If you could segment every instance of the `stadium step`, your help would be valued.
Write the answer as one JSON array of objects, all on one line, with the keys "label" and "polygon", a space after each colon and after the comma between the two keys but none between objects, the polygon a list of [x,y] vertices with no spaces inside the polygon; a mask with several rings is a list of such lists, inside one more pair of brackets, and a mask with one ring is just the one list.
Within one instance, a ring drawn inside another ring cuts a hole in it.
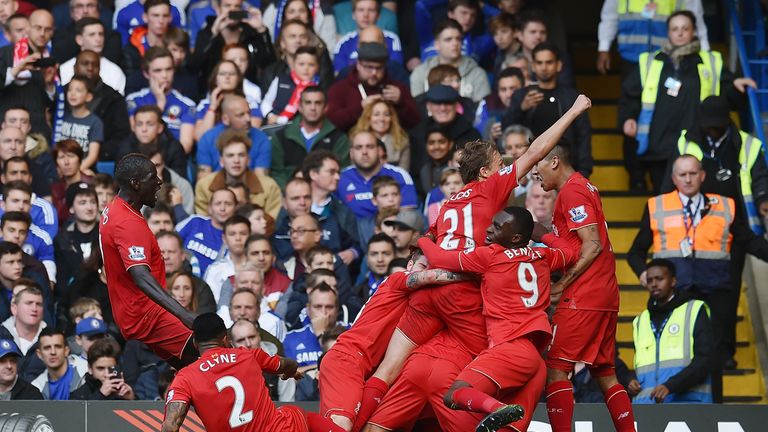
[{"label": "stadium step", "polygon": [[[632,319],[646,308],[648,293],[639,283],[638,279],[626,261],[626,255],[636,235],[648,196],[628,191],[629,177],[623,165],[623,138],[617,127],[617,102],[621,92],[620,76],[616,74],[598,75],[594,70],[594,45],[588,43],[577,52],[585,54],[575,57],[576,71],[583,72],[576,76],[576,87],[592,99],[593,106],[589,113],[592,130],[592,154],[596,164],[589,180],[600,189],[611,241],[616,258],[616,274],[620,287],[621,302],[617,332],[617,341],[620,357],[633,369],[634,353],[632,346]],[[765,387],[755,346],[751,320],[748,314],[747,296],[742,294],[738,310],[736,359],[739,369],[735,371],[727,371],[724,377],[724,400],[728,403],[765,403]],[[731,115],[738,124],[736,112]],[[616,57],[614,64],[619,65]]]}]

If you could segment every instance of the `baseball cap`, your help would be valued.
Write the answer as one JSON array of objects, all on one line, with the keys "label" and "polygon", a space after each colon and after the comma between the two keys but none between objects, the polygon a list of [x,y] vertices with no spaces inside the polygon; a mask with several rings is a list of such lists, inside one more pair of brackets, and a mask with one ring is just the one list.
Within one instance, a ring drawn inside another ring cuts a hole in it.
[{"label": "baseball cap", "polygon": [[85,182],[78,182],[72,184],[67,188],[66,193],[66,202],[67,208],[70,208],[73,204],[75,198],[81,191],[85,191],[91,188],[89,184]]},{"label": "baseball cap", "polygon": [[430,87],[425,96],[425,97],[428,102],[439,103],[452,103],[458,101],[460,97],[459,93],[452,87],[445,85],[440,84]]},{"label": "baseball cap", "polygon": [[375,42],[365,42],[359,44],[357,51],[359,60],[378,62],[387,62],[389,58],[389,53],[386,46],[384,44]]},{"label": "baseball cap", "polygon": [[0,339],[0,358],[4,357],[11,354],[21,357],[23,356],[20,350],[13,340],[7,339]]},{"label": "baseball cap", "polygon": [[700,116],[700,125],[704,128],[726,128],[730,123],[730,108],[726,99],[721,96],[710,96],[701,103],[699,108]]},{"label": "baseball cap", "polygon": [[383,221],[384,225],[404,227],[408,229],[416,231],[420,233],[423,230],[424,222],[423,216],[418,212],[414,210],[401,210],[396,216],[395,220]]},{"label": "baseball cap", "polygon": [[101,320],[93,317],[89,317],[81,320],[76,326],[76,336],[90,336],[100,334],[105,334],[107,330],[105,323]]}]

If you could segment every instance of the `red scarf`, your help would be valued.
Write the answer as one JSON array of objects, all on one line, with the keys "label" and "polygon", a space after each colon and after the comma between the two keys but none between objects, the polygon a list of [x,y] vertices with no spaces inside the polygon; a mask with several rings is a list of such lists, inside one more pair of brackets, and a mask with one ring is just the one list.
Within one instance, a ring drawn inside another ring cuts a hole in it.
[{"label": "red scarf", "polygon": [[294,117],[298,110],[301,96],[304,90],[309,86],[317,84],[315,80],[306,81],[302,81],[294,71],[291,71],[290,76],[295,86],[290,99],[278,117],[278,123],[282,124],[286,123]]}]

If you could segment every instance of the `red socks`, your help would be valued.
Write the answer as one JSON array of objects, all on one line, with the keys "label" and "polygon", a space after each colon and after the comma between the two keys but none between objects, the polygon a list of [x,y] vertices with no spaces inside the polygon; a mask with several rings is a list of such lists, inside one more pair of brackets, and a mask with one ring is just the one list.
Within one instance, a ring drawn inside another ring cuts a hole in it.
[{"label": "red socks", "polygon": [[635,432],[634,418],[630,400],[626,391],[621,384],[616,384],[607,391],[604,396],[607,407],[609,411],[617,432]]},{"label": "red socks", "polygon": [[372,415],[381,402],[389,387],[383,380],[375,377],[372,377],[367,380],[363,389],[361,404],[355,421],[352,430],[354,432],[361,430],[368,420]]},{"label": "red socks", "polygon": [[452,409],[459,409],[469,411],[484,413],[490,413],[504,406],[504,404],[483,392],[471,387],[463,387],[454,391],[452,398]]},{"label": "red socks", "polygon": [[346,432],[345,430],[337,425],[329,418],[325,418],[316,413],[307,413],[306,418],[309,430],[309,432]]},{"label": "red socks", "polygon": [[569,381],[557,381],[548,385],[545,390],[546,396],[546,402],[548,415],[553,432],[571,432],[574,406],[573,384]]}]

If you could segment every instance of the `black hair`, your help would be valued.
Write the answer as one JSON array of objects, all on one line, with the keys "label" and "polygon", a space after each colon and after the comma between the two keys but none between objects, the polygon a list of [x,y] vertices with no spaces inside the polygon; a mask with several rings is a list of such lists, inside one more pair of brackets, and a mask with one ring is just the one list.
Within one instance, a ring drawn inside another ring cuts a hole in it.
[{"label": "black hair", "polygon": [[251,228],[250,222],[247,218],[239,214],[235,214],[225,221],[222,228],[222,232],[226,232],[227,228],[230,226],[238,224],[244,224],[248,227],[248,232],[250,232]]},{"label": "black hair", "polygon": [[130,153],[117,162],[115,170],[115,180],[120,188],[129,187],[131,179],[135,179],[143,177],[147,174],[156,170],[155,166],[145,155],[138,153]]},{"label": "black hair", "polygon": [[102,26],[102,29],[104,29],[104,25],[99,18],[89,17],[83,17],[75,23],[74,29],[76,35],[82,35],[86,27],[91,25],[95,25],[97,24]]},{"label": "black hair", "polygon": [[464,32],[461,26],[456,20],[448,18],[442,21],[438,22],[434,29],[433,34],[436,39],[443,31],[449,29],[454,29],[459,31],[463,36]]},{"label": "black hair", "polygon": [[514,218],[514,222],[517,226],[517,233],[521,234],[526,242],[530,239],[533,231],[534,223],[531,213],[524,207],[512,206],[504,209],[505,212]]},{"label": "black hair", "polygon": [[517,67],[508,67],[499,72],[496,79],[497,84],[501,79],[505,78],[514,77],[518,78],[523,85],[525,81],[524,75],[521,69]]},{"label": "black hair", "polygon": [[672,19],[678,16],[684,16],[688,18],[692,22],[694,31],[697,29],[697,21],[695,15],[691,11],[687,10],[679,10],[672,13],[667,19],[666,24],[667,29]]},{"label": "black hair", "polygon": [[217,341],[221,339],[226,335],[227,331],[226,327],[222,318],[215,313],[210,312],[208,313],[203,313],[196,317],[193,323],[193,332],[195,340],[198,344],[205,342]]},{"label": "black hair", "polygon": [[395,267],[400,267],[407,268],[408,262],[409,260],[405,258],[394,258],[390,263],[388,267],[388,272],[391,273]]},{"label": "black hair", "polygon": [[43,337],[48,337],[60,335],[65,343],[66,345],[66,337],[64,333],[60,330],[52,326],[48,326],[43,329],[38,337],[38,341],[39,340]]},{"label": "black hair", "polygon": [[387,243],[391,246],[393,251],[397,249],[394,241],[391,237],[387,235],[382,232],[375,234],[368,240],[367,248],[370,248],[370,245],[374,243],[383,242]]},{"label": "black hair", "polygon": [[144,14],[149,13],[149,10],[153,7],[160,5],[167,5],[172,12],[172,9],[171,4],[169,0],[146,0],[143,6]]},{"label": "black hair", "polygon": [[30,162],[27,158],[26,156],[14,156],[5,161],[3,165],[2,170],[3,174],[7,175],[8,173],[8,166],[12,163],[25,163],[27,167],[28,170],[30,170],[31,166]]},{"label": "black hair", "polygon": [[143,212],[144,219],[149,219],[155,214],[169,214],[172,222],[175,226],[176,222],[176,219],[173,211],[169,205],[164,202],[158,201],[154,208],[150,207],[146,207]]},{"label": "black hair", "polygon": [[31,226],[32,222],[31,218],[29,214],[17,211],[11,211],[3,214],[0,220],[0,229],[5,227],[6,223],[11,222],[21,222],[26,223],[28,229]]},{"label": "black hair", "polygon": [[532,51],[532,58],[535,60],[537,53],[544,51],[548,51],[552,52],[557,60],[561,60],[559,50],[557,46],[553,43],[545,41],[538,44]]},{"label": "black hair", "polygon": [[334,153],[328,150],[322,149],[314,150],[307,154],[302,163],[302,174],[304,179],[311,182],[310,173],[314,171],[319,171],[322,167],[325,160],[330,159],[339,163],[338,159]]},{"label": "black hair", "polygon": [[671,277],[676,277],[676,268],[673,262],[669,260],[661,258],[656,258],[648,262],[646,266],[646,271],[652,267],[662,267],[667,269],[668,273]]}]

